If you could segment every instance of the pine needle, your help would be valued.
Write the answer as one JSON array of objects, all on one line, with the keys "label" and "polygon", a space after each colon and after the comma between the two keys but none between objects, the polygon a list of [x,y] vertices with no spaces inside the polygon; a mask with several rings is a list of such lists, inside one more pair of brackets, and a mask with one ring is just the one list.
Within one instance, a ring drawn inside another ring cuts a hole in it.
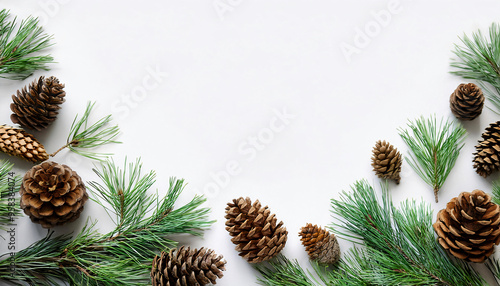
[{"label": "pine needle", "polygon": [[430,118],[426,119],[422,117],[408,123],[408,129],[399,129],[400,135],[410,149],[410,157],[404,157],[410,165],[425,182],[433,188],[436,202],[438,202],[438,193],[455,164],[461,150],[464,145],[466,131],[461,124],[442,119],[439,124],[435,116],[431,116]]},{"label": "pine needle", "polygon": [[2,9],[0,12],[0,78],[16,80],[23,80],[30,76],[37,70],[49,70],[47,63],[53,63],[53,58],[49,55],[35,55],[53,45],[50,42],[53,37],[43,33],[43,27],[39,26],[38,19],[31,17],[21,21],[20,25],[18,26],[15,18],[9,22],[10,15],[8,10]]},{"label": "pine needle", "polygon": [[[481,86],[487,97],[493,104],[496,108],[498,114],[500,111],[500,25],[494,22],[489,29],[488,37],[479,30],[472,34],[472,38],[465,35],[461,38],[462,45],[455,45],[453,53],[457,56],[457,59],[452,59],[451,66],[456,69],[451,73],[467,79],[473,79],[481,82]],[[487,84],[491,85],[492,89],[487,86]]]},{"label": "pine needle", "polygon": [[76,116],[72,124],[69,135],[67,140],[67,144],[49,156],[55,156],[58,152],[67,147],[72,151],[82,156],[95,160],[103,161],[107,157],[113,155],[112,153],[99,153],[90,151],[86,151],[83,149],[89,149],[112,143],[122,143],[115,140],[120,131],[118,125],[110,126],[109,125],[112,119],[112,115],[108,115],[100,119],[96,122],[89,126],[89,118],[95,103],[89,102],[83,115],[80,119]]},{"label": "pine needle", "polygon": [[14,219],[20,215],[19,201],[16,195],[18,192],[20,181],[20,177],[15,175],[12,171],[13,164],[10,164],[8,161],[0,160],[0,230],[6,230],[6,226],[13,223]]},{"label": "pine needle", "polygon": [[[332,212],[335,219],[341,223],[332,223],[331,230],[342,238],[355,242],[357,245],[344,253],[343,258],[335,265],[328,268],[321,268],[317,263],[311,263],[324,285],[348,285],[352,286],[363,285],[447,285],[468,286],[483,285],[485,282],[475,270],[467,263],[450,258],[436,241],[432,227],[432,212],[428,204],[422,203],[418,204],[412,200],[404,201],[397,209],[393,204],[388,191],[387,184],[381,186],[383,190],[381,199],[377,197],[374,190],[365,180],[354,183],[350,192],[343,191],[339,200],[332,199]],[[295,262],[284,258],[274,261],[269,265],[257,266],[257,270],[264,276],[261,280],[264,285],[314,285],[312,275],[306,275],[302,267]],[[293,276],[297,277],[289,283],[283,282],[282,277],[288,278]]]},{"label": "pine needle", "polygon": [[[138,159],[135,163],[126,164],[124,169],[118,168],[113,161],[107,160],[94,170],[99,176],[103,183],[90,182],[89,186],[95,190],[93,199],[106,208],[108,213],[116,215],[115,229],[105,234],[98,233],[95,228],[95,222],[88,220],[83,229],[73,238],[69,236],[60,236],[54,237],[52,232],[29,247],[17,253],[11,258],[9,254],[4,254],[0,263],[0,281],[18,285],[58,285],[63,282],[73,285],[104,285],[108,286],[125,285],[149,285],[151,265],[155,255],[177,245],[177,242],[168,237],[174,234],[183,234],[202,235],[202,231],[214,222],[207,220],[209,209],[200,207],[206,199],[196,196],[188,203],[178,208],[173,207],[184,186],[184,181],[172,178],[166,196],[160,199],[157,195],[145,195],[155,180],[154,172],[150,172],[143,176],[139,174],[143,166]],[[10,267],[11,262],[15,262],[15,268]],[[104,199],[100,202],[97,198]]]}]

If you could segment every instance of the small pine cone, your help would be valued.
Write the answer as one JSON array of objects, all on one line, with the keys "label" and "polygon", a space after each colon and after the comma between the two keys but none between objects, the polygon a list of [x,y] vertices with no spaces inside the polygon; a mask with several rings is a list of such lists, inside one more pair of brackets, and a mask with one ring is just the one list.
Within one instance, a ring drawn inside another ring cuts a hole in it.
[{"label": "small pine cone", "polygon": [[372,161],[372,165],[376,174],[379,178],[390,179],[394,180],[398,185],[400,181],[400,176],[402,161],[402,156],[395,147],[388,142],[378,140],[373,150]]},{"label": "small pine cone", "polygon": [[482,191],[476,189],[471,193],[467,192],[463,192],[457,197],[452,199],[437,215],[437,221],[432,225],[438,236],[438,242],[455,257],[468,261],[479,263],[483,262],[494,252],[494,246],[499,244],[500,240],[500,206],[492,202],[490,196]]},{"label": "small pine cone", "polygon": [[450,107],[452,112],[458,119],[465,120],[472,120],[478,117],[481,113],[483,108],[484,102],[484,96],[482,90],[476,85],[472,83],[466,84],[460,84],[456,89],[450,96]]},{"label": "small pine cone", "polygon": [[45,228],[49,228],[71,222],[75,221],[83,210],[84,205],[88,198],[87,192],[80,176],[68,166],[49,161],[43,163],[35,166],[25,174],[20,188],[21,202],[21,207],[34,223],[39,223]]},{"label": "small pine cone", "polygon": [[65,100],[64,84],[61,84],[57,78],[52,76],[47,78],[42,76],[37,80],[35,80],[29,85],[28,90],[25,86],[21,91],[17,90],[17,95],[12,95],[13,102],[10,106],[13,113],[11,117],[12,122],[20,125],[25,128],[40,130],[45,128],[56,119],[60,106]]},{"label": "small pine cone", "polygon": [[479,144],[475,146],[476,152],[474,153],[473,166],[478,174],[486,178],[488,176],[494,171],[500,169],[500,121],[491,124],[482,135],[482,139],[478,142]]},{"label": "small pine cone", "polygon": [[299,233],[303,245],[305,246],[311,260],[317,261],[323,264],[334,264],[339,260],[340,256],[340,250],[338,242],[334,234],[330,234],[327,230],[316,225],[308,224],[304,227],[302,227]]},{"label": "small pine cone", "polygon": [[262,207],[258,200],[252,204],[250,198],[245,198],[241,197],[230,202],[226,208],[226,229],[233,238],[231,240],[236,246],[236,250],[240,252],[239,255],[243,257],[250,263],[256,263],[268,260],[277,255],[284,247],[286,243],[288,233],[282,221],[278,222],[276,216],[270,212],[268,207]]},{"label": "small pine cone", "polygon": [[38,163],[47,160],[49,156],[44,147],[33,135],[29,134],[23,130],[18,128],[14,128],[6,125],[0,125],[0,151],[12,156],[16,156],[26,160],[34,163]]},{"label": "small pine cone", "polygon": [[154,258],[151,272],[152,286],[183,286],[216,284],[216,279],[224,277],[222,271],[225,271],[225,266],[226,262],[222,256],[217,256],[213,250],[201,248],[200,251],[196,249],[192,250],[183,246],[179,249],[171,249],[169,253],[164,252]]}]

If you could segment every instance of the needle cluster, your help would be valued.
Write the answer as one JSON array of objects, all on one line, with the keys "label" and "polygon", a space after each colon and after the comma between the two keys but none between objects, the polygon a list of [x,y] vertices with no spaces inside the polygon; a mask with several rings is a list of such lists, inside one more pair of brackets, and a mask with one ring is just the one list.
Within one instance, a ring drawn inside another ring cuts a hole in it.
[{"label": "needle cluster", "polygon": [[400,129],[400,135],[410,149],[410,157],[405,157],[408,163],[427,184],[433,187],[436,202],[438,202],[438,193],[455,164],[461,150],[464,145],[464,141],[466,136],[466,130],[458,123],[442,119],[439,123],[434,115],[427,119],[420,117],[413,122],[409,120],[408,129]]},{"label": "needle cluster", "polygon": [[42,28],[39,24],[38,19],[30,17],[24,20],[18,25],[16,19],[8,20],[11,18],[8,10],[2,9],[0,12],[0,78],[18,80],[22,80],[32,75],[35,71],[40,69],[44,70],[48,70],[47,64],[53,62],[52,56],[48,55],[40,55],[39,53],[43,51],[52,45],[51,41],[52,37],[44,33]]}]

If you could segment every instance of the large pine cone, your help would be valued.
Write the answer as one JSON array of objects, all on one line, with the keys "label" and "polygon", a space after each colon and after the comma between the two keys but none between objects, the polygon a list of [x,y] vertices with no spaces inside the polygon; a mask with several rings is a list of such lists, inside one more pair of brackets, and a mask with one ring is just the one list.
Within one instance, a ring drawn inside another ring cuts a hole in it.
[{"label": "large pine cone", "polygon": [[74,221],[78,218],[83,210],[84,204],[88,199],[88,195],[80,176],[69,167],[65,165],[62,165],[49,161],[43,163],[35,166],[25,174],[20,188],[21,200],[21,207],[34,223],[39,223],[45,228],[49,228]]},{"label": "large pine cone", "polygon": [[480,88],[476,85],[472,83],[466,84],[460,84],[456,89],[450,96],[450,107],[452,112],[458,119],[465,120],[472,120],[478,117],[481,113],[483,108],[484,102],[484,97],[483,93]]},{"label": "large pine cone", "polygon": [[437,216],[437,220],[433,225],[434,229],[438,236],[438,240],[442,247],[449,251],[453,256],[468,261],[480,263],[485,261],[494,251],[494,246],[500,242],[500,206],[492,202],[490,196],[482,191],[475,190],[471,193],[467,192],[463,192],[456,198],[454,198],[447,204],[446,209],[442,209]]},{"label": "large pine cone", "polygon": [[256,263],[268,260],[277,255],[285,247],[288,232],[281,221],[278,223],[275,215],[271,213],[268,207],[262,207],[258,200],[252,205],[250,198],[245,198],[241,197],[230,202],[226,208],[226,229],[233,238],[230,240],[236,245],[236,250],[240,252],[239,255],[243,257],[250,263]]},{"label": "large pine cone", "polygon": [[13,102],[10,106],[13,113],[11,117],[12,122],[26,128],[41,130],[45,128],[56,119],[60,106],[65,100],[64,98],[66,94],[64,90],[64,84],[61,84],[57,78],[52,76],[47,78],[42,76],[37,80],[35,80],[29,85],[28,90],[25,86],[21,91],[17,90],[17,95],[12,95]]},{"label": "large pine cone", "polygon": [[0,125],[0,151],[1,151],[12,156],[16,156],[26,160],[34,163],[38,163],[47,160],[49,157],[44,147],[33,135],[29,134],[23,130],[18,128],[14,128],[6,125]]},{"label": "large pine cone", "polygon": [[303,245],[305,246],[311,260],[314,260],[324,264],[334,264],[339,260],[340,256],[340,250],[338,242],[334,234],[330,234],[327,230],[316,225],[308,224],[304,227],[302,227],[299,233]]},{"label": "large pine cone", "polygon": [[403,160],[401,155],[395,147],[388,142],[379,140],[373,149],[372,162],[373,169],[379,178],[390,179],[394,180],[398,185],[400,181],[401,164]]},{"label": "large pine cone", "polygon": [[473,166],[478,174],[486,178],[488,176],[494,171],[498,170],[500,167],[500,121],[491,124],[482,135],[482,139],[478,142],[479,144],[475,146],[476,151],[473,155],[475,156],[473,160]]},{"label": "large pine cone", "polygon": [[213,250],[207,250],[203,248],[191,250],[183,246],[179,249],[171,249],[169,253],[164,252],[154,258],[151,272],[152,286],[183,286],[216,284],[216,278],[222,278],[226,262],[222,256],[217,256]]}]

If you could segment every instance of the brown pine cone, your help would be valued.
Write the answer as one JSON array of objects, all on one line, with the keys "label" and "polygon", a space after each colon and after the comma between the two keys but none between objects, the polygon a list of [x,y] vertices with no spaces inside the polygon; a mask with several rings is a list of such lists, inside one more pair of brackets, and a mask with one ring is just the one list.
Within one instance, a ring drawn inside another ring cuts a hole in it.
[{"label": "brown pine cone", "polygon": [[450,107],[452,112],[458,119],[465,120],[472,120],[478,117],[481,113],[483,108],[484,102],[484,97],[483,93],[480,88],[476,85],[472,83],[466,84],[460,84],[456,89],[450,96]]},{"label": "brown pine cone", "polygon": [[500,240],[500,206],[492,202],[489,195],[480,190],[475,190],[471,193],[467,192],[462,192],[458,197],[454,198],[446,205],[446,209],[442,209],[437,216],[437,220],[433,225],[434,229],[438,236],[438,240],[442,247],[449,251],[455,257],[468,261],[480,263],[485,261],[494,251],[494,246],[499,244]]},{"label": "brown pine cone", "polygon": [[84,204],[89,199],[84,185],[79,175],[69,167],[65,165],[61,165],[51,161],[47,161],[43,163],[35,166],[25,174],[20,188],[21,202],[21,207],[34,223],[39,223],[45,228],[49,228],[71,222],[75,221],[83,210]]},{"label": "brown pine cone", "polygon": [[169,253],[164,252],[154,258],[151,271],[152,285],[155,286],[201,286],[209,284],[216,284],[216,279],[224,277],[222,271],[225,271],[225,266],[226,262],[222,256],[217,256],[213,250],[207,250],[203,248],[191,250],[183,246],[179,249],[171,249]]},{"label": "brown pine cone", "polygon": [[500,121],[491,124],[482,135],[482,139],[478,142],[479,144],[475,146],[476,152],[474,153],[473,166],[478,174],[486,178],[488,176],[494,171],[498,170],[500,167]]},{"label": "brown pine cone", "polygon": [[44,147],[33,135],[29,134],[23,130],[18,128],[11,127],[6,125],[0,125],[0,151],[12,156],[16,156],[28,161],[35,163],[38,163],[47,160],[49,156]]},{"label": "brown pine cone", "polygon": [[373,169],[379,178],[390,179],[394,180],[398,185],[400,181],[401,164],[403,160],[401,155],[395,147],[388,142],[379,140],[373,149],[372,162]]},{"label": "brown pine cone", "polygon": [[286,243],[288,233],[282,222],[277,222],[276,216],[270,212],[268,207],[262,207],[258,200],[252,205],[250,198],[245,198],[241,197],[230,202],[226,208],[226,229],[233,238],[230,240],[236,245],[236,250],[240,252],[239,255],[243,257],[250,263],[256,263],[268,260],[277,255],[284,247]]},{"label": "brown pine cone", "polygon": [[61,84],[57,78],[52,76],[47,78],[42,76],[37,80],[35,80],[29,85],[28,90],[25,86],[21,91],[17,90],[17,95],[12,95],[13,102],[10,106],[13,113],[11,117],[12,122],[20,125],[25,128],[40,130],[45,128],[56,119],[60,106],[65,100],[64,98],[66,94],[64,90],[64,84]]},{"label": "brown pine cone", "polygon": [[316,225],[308,224],[304,227],[302,227],[299,233],[303,245],[305,246],[311,260],[314,260],[324,264],[333,264],[337,262],[340,258],[340,250],[338,242],[334,234],[330,234],[327,230]]}]

